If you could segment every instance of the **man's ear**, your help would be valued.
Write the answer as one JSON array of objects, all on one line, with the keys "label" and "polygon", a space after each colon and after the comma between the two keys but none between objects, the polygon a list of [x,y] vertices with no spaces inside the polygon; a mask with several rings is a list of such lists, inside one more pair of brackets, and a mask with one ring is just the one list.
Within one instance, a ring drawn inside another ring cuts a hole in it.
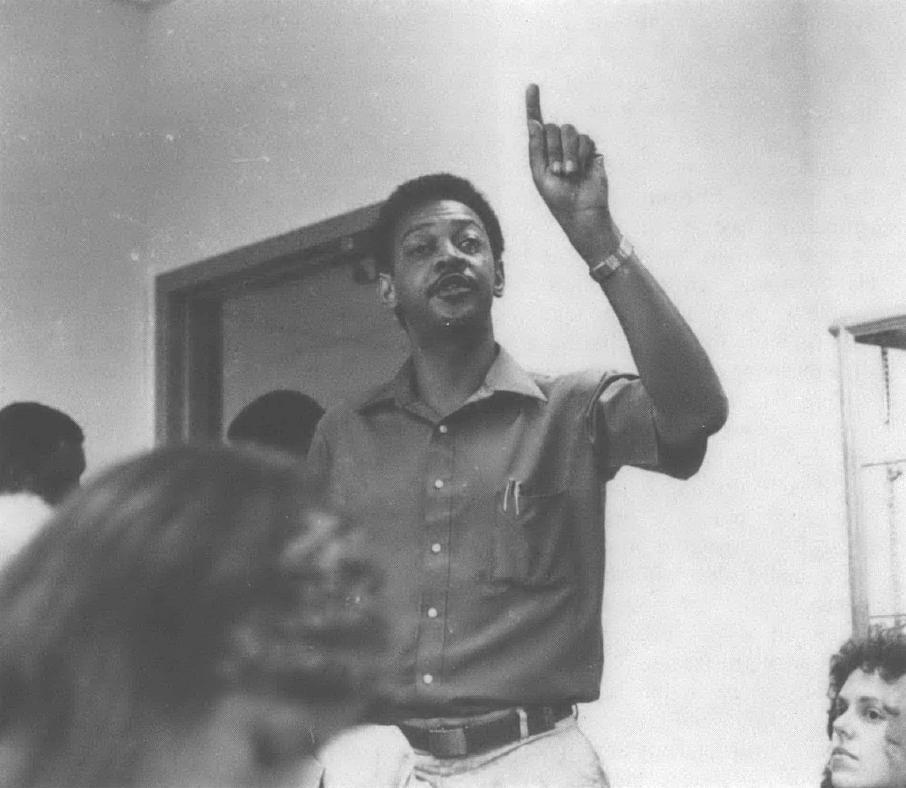
[{"label": "man's ear", "polygon": [[379,297],[384,306],[390,309],[396,309],[397,305],[397,298],[394,281],[392,275],[388,273],[380,273],[378,277],[378,291]]},{"label": "man's ear", "polygon": [[493,293],[495,297],[502,297],[504,291],[505,277],[504,264],[502,258],[495,261],[494,272],[494,284]]}]

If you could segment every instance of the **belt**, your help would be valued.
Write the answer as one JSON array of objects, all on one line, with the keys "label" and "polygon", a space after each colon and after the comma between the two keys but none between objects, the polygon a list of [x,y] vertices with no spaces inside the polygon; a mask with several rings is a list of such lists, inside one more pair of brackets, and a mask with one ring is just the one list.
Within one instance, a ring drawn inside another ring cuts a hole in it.
[{"label": "belt", "polygon": [[505,716],[491,720],[469,724],[460,727],[438,728],[423,728],[402,724],[397,726],[413,747],[441,758],[461,757],[508,744],[553,729],[557,722],[573,714],[573,705],[565,703],[546,706],[531,706],[513,709]]}]

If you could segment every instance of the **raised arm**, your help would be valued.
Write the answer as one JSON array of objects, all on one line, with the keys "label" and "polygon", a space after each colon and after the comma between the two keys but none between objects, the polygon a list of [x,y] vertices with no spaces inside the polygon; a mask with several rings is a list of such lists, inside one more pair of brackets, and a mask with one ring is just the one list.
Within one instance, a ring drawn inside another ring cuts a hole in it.
[{"label": "raised arm", "polygon": [[[529,136],[529,160],[532,176],[539,193],[590,270],[598,268],[598,280],[622,326],[643,383],[655,407],[658,433],[667,444],[683,445],[718,431],[727,419],[728,401],[707,355],[681,314],[635,254],[624,255],[620,251],[622,237],[611,216],[603,157],[597,155],[594,141],[568,124],[560,126],[542,121],[539,86],[532,84],[526,90],[526,107]],[[607,265],[598,266],[615,254]]]}]

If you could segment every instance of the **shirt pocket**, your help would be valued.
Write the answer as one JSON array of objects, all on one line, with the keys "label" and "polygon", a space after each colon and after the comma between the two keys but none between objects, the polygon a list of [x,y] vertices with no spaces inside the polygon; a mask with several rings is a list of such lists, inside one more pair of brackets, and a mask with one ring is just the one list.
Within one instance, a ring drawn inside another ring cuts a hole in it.
[{"label": "shirt pocket", "polygon": [[504,490],[496,494],[490,558],[490,581],[494,583],[533,588],[541,588],[559,586],[574,580],[575,548],[569,511],[569,497],[566,488],[533,491],[511,481]]}]

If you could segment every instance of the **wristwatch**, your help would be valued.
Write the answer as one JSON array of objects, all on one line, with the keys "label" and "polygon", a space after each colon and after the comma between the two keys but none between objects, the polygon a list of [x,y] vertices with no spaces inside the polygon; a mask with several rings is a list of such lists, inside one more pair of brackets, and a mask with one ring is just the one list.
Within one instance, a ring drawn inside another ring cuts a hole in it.
[{"label": "wristwatch", "polygon": [[618,249],[603,260],[595,264],[589,268],[589,273],[592,278],[599,283],[602,283],[615,273],[617,269],[630,259],[634,252],[633,246],[625,235],[621,237]]}]

